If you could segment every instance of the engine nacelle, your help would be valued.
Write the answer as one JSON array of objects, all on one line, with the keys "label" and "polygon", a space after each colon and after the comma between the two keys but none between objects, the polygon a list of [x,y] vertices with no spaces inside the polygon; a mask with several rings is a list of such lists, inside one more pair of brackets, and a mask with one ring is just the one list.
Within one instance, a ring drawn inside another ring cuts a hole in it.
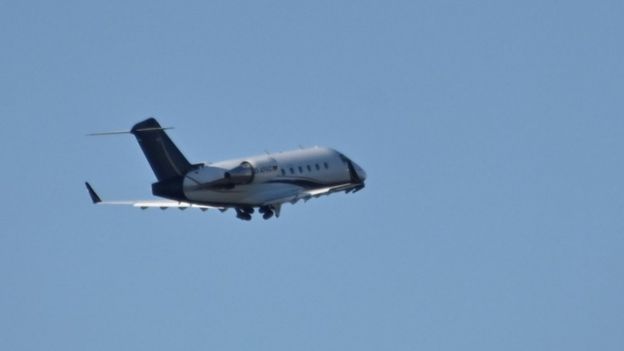
[{"label": "engine nacelle", "polygon": [[238,166],[224,173],[224,178],[226,182],[232,185],[240,185],[247,184],[251,183],[254,179],[255,171],[253,167],[250,163],[245,161]]},{"label": "engine nacelle", "polygon": [[238,166],[232,167],[236,164],[223,165],[219,166],[207,165],[189,172],[186,176],[184,182],[185,191],[197,191],[219,189],[231,189],[239,185],[244,185],[256,182],[262,182],[270,179],[277,175],[278,171],[278,167],[276,161],[272,158],[267,156],[260,158],[253,158],[249,160],[241,161]]}]

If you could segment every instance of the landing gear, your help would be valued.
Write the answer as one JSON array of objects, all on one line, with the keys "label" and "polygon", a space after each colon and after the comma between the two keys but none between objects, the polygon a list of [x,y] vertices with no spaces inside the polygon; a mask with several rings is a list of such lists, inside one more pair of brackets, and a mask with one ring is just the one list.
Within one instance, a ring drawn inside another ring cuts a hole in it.
[{"label": "landing gear", "polygon": [[[266,221],[274,216],[279,217],[279,206],[263,206],[258,208],[258,212],[263,215],[262,216]],[[242,220],[250,221],[252,217],[251,215],[255,212],[254,208],[250,207],[241,207],[236,209],[236,217]]]},{"label": "landing gear", "polygon": [[259,208],[259,212],[263,214],[263,219],[267,220],[271,218],[274,214],[273,209],[269,206],[264,206]]},{"label": "landing gear", "polygon": [[254,209],[250,207],[248,208],[236,208],[236,217],[242,220],[249,221],[252,219],[251,215],[254,211]]}]

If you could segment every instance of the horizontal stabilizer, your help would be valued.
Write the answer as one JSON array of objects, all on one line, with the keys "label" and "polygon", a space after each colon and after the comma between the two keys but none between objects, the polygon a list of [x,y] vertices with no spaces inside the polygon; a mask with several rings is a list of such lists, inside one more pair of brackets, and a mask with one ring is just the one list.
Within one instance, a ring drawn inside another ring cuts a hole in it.
[{"label": "horizontal stabilizer", "polygon": [[[132,134],[133,132],[134,131],[126,130],[120,130],[118,131],[112,131],[100,132],[90,133],[86,135],[89,136],[104,136],[111,135],[128,134]],[[167,130],[174,129],[173,127],[147,127],[149,128],[144,128],[136,129],[135,132],[161,131]]]}]

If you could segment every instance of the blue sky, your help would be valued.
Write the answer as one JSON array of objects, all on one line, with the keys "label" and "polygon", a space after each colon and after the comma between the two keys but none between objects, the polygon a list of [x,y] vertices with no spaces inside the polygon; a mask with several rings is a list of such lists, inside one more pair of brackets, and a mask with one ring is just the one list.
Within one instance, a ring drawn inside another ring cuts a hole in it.
[{"label": "blue sky", "polygon": [[[294,350],[502,350],[621,350],[624,345],[624,192],[623,181],[624,89],[623,4],[617,1],[430,1],[98,2],[67,1],[59,2],[3,2],[0,11],[0,158],[3,162],[0,245],[0,350]],[[153,174],[132,137],[87,138],[88,132],[128,128],[149,115],[177,128],[169,134],[191,161],[210,161],[313,145],[331,146],[349,155],[369,172],[368,188],[354,195],[336,195],[284,208],[280,220],[240,222],[230,213],[92,207],[82,181],[89,180],[105,199],[149,198]]]}]

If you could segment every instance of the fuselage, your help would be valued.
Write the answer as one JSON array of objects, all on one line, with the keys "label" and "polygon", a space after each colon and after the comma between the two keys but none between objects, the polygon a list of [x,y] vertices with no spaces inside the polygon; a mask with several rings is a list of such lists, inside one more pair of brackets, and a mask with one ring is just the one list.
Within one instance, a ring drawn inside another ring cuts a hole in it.
[{"label": "fuselage", "polygon": [[[250,206],[260,206],[270,200],[288,196],[304,189],[309,190],[318,189],[340,185],[346,185],[360,183],[366,179],[366,172],[358,165],[342,154],[330,148],[315,147],[277,153],[260,155],[205,164],[189,172],[184,176],[183,185],[183,191],[186,198],[191,202],[219,205]],[[223,179],[231,179],[230,183],[221,186]]]},{"label": "fuselage", "polygon": [[274,217],[279,217],[282,205],[338,192],[353,193],[360,191],[365,187],[366,173],[362,168],[343,154],[333,149],[320,147],[306,148],[277,153],[260,155],[211,163],[190,163],[169,137],[165,131],[155,119],[151,117],[135,124],[130,131],[96,133],[92,135],[104,135],[129,133],[134,135],[157,179],[151,186],[153,195],[165,199],[130,201],[103,201],[89,183],[85,183],[93,204],[130,205],[144,209],[155,207],[163,209],[172,208],[198,208],[204,211],[211,209],[227,210],[234,209],[237,218],[248,221],[256,210],[265,220]]}]

